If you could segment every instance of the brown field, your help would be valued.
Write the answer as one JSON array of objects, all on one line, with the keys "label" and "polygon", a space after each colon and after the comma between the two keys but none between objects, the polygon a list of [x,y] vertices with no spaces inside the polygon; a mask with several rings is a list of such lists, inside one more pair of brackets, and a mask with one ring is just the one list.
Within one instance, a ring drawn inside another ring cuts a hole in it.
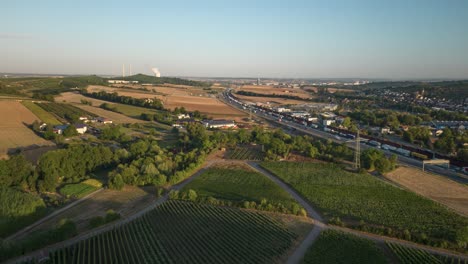
[{"label": "brown field", "polygon": [[35,231],[49,229],[55,226],[62,219],[67,218],[73,220],[76,224],[79,232],[81,232],[89,229],[89,220],[94,217],[99,216],[104,216],[107,210],[111,209],[119,213],[123,218],[136,213],[156,200],[154,187],[143,187],[125,186],[121,191],[106,189],[95,194],[89,198],[66,210],[58,214],[35,227],[15,239],[20,239],[25,237]]},{"label": "brown field", "polygon": [[275,106],[276,105],[291,105],[304,104],[308,102],[298,100],[281,98],[263,97],[237,95],[237,93],[235,96],[243,101],[255,103],[268,104]]},{"label": "brown field", "polygon": [[282,95],[295,96],[306,99],[312,98],[314,96],[309,93],[301,89],[297,88],[277,88],[270,86],[261,86],[245,85],[240,88],[239,91],[244,91],[253,92],[261,94],[278,94]]},{"label": "brown field", "polygon": [[424,172],[416,168],[400,167],[394,171],[385,175],[385,177],[410,190],[423,196],[427,197],[451,208],[457,212],[465,216],[468,216],[468,187],[465,186],[450,180],[444,177]]},{"label": "brown field", "polygon": [[[147,121],[145,121],[129,117],[125,115],[107,110],[97,107],[103,103],[107,103],[112,105],[113,103],[91,98],[86,97],[80,94],[71,92],[65,92],[55,98],[56,102],[62,102],[64,101],[72,104],[75,106],[99,116],[111,119],[114,122],[118,124],[125,123],[143,123]],[[80,104],[82,99],[92,102],[92,106]]]},{"label": "brown field", "polygon": [[124,89],[101,86],[89,86],[87,91],[92,92],[104,91],[109,92],[116,92],[120,95],[133,97],[136,98],[152,98],[156,97],[162,101],[165,107],[173,110],[177,107],[183,107],[189,111],[198,111],[214,118],[224,118],[239,121],[247,116],[246,114],[227,105],[220,101],[212,95],[209,95],[204,91],[198,88],[163,87],[159,86],[155,87],[146,87],[151,90],[155,89],[157,93],[153,93],[139,90],[132,91],[129,89]]},{"label": "brown field", "polygon": [[32,123],[36,120],[41,120],[37,117],[19,102],[13,101],[0,101],[0,157],[5,157],[9,150],[21,147],[27,147],[32,145],[49,146],[54,145],[53,143],[38,136],[30,129],[26,126]]}]

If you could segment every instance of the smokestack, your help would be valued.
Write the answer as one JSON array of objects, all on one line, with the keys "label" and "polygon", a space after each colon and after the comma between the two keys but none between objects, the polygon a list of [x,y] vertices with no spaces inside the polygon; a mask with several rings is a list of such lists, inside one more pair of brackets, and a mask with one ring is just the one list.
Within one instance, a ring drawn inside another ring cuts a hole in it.
[{"label": "smokestack", "polygon": [[125,77],[125,66],[126,65],[122,64],[122,77]]}]

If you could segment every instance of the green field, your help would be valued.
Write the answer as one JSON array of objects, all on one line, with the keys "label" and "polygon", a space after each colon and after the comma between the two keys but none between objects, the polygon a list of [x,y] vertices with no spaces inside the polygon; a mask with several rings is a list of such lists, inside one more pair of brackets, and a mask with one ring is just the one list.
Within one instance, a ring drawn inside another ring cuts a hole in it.
[{"label": "green field", "polygon": [[[405,190],[397,188],[385,183],[370,175],[346,172],[337,165],[321,163],[269,162],[263,162],[262,166],[274,173],[297,190],[324,214],[326,218],[339,217],[348,225],[355,228],[364,228],[368,231],[397,236],[410,240],[421,242],[428,239],[437,243],[442,239],[452,243],[453,248],[457,248],[457,244],[467,242],[468,236],[468,219],[459,215],[432,201]],[[406,228],[407,232],[403,232]]]},{"label": "green field", "polygon": [[30,101],[22,101],[22,104],[26,107],[32,112],[43,122],[47,124],[56,125],[60,125],[61,123],[60,121],[56,119],[53,115],[42,108],[40,107],[36,104]]},{"label": "green field", "polygon": [[[209,168],[190,183],[183,188],[182,192],[187,191],[191,189],[195,190],[199,198],[205,198],[212,197],[220,200],[233,202],[235,204],[242,206],[244,201],[253,202],[260,206],[262,199],[266,199],[267,204],[277,207],[280,205],[284,206],[289,212],[293,212],[293,207],[301,208],[293,198],[284,190],[265,176],[257,172],[245,169],[237,168]],[[270,211],[282,211],[273,209]],[[267,210],[265,207],[261,209]]]},{"label": "green field", "polygon": [[143,216],[127,224],[52,253],[50,263],[204,263],[276,263],[290,248],[296,238],[295,234],[289,231],[283,224],[271,219],[263,214],[239,209],[204,205],[178,201],[169,201]]},{"label": "green field", "polygon": [[97,116],[94,114],[69,104],[47,102],[49,103],[36,103],[36,105],[40,106],[42,109],[48,112],[53,114],[59,118],[63,120],[67,120],[73,122],[77,121],[80,116],[95,117]]},{"label": "green field", "polygon": [[372,264],[387,263],[386,259],[382,252],[372,241],[364,239],[348,234],[332,230],[325,230],[320,234],[318,238],[308,250],[303,260],[303,263],[308,264],[314,264],[318,263],[323,264],[347,263],[348,264],[365,264],[367,263]]},{"label": "green field", "polygon": [[102,187],[102,183],[100,181],[93,179],[89,179],[80,183],[72,184],[68,184],[61,188],[59,192],[63,195],[67,196],[68,197],[81,198],[97,190]]},{"label": "green field", "polygon": [[116,103],[112,103],[111,106],[116,109],[115,110],[115,111],[133,118],[140,118],[141,114],[145,113],[148,114],[155,114],[159,112],[158,110],[141,107],[123,104]]}]

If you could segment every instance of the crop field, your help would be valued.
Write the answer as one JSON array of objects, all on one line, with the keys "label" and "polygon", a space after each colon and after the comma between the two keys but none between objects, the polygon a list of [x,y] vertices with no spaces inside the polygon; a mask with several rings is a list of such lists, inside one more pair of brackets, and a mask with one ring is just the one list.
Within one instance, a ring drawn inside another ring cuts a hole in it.
[{"label": "crop field", "polygon": [[269,162],[263,162],[262,166],[279,176],[284,181],[297,190],[328,218],[335,217],[340,217],[352,227],[358,227],[354,224],[362,220],[366,224],[371,224],[371,227],[380,226],[380,230],[385,227],[399,231],[408,230],[411,234],[416,235],[424,233],[428,238],[441,239],[454,243],[459,239],[464,240],[463,235],[468,224],[468,219],[459,215],[436,203],[411,192],[397,188],[381,181],[371,175],[346,172],[336,165],[323,163]]},{"label": "crop field", "polygon": [[198,111],[214,118],[227,118],[239,121],[247,116],[246,114],[227,105],[207,93],[199,88],[190,88],[192,89],[175,87],[148,87],[149,90],[154,90],[157,92],[152,92],[137,90],[116,88],[101,86],[88,86],[88,92],[97,92],[101,91],[112,92],[117,92],[119,95],[132,97],[141,99],[142,98],[153,98],[155,97],[163,101],[164,107],[172,110],[177,107],[183,107],[188,111]]},{"label": "crop field", "polygon": [[398,244],[390,243],[386,243],[387,245],[391,250],[397,257],[401,264],[423,263],[428,264],[433,264],[442,263],[439,259],[434,256],[423,250],[406,247],[403,246]]},{"label": "crop field", "polygon": [[72,120],[72,119],[77,117],[84,116],[95,117],[96,115],[94,114],[73,106],[69,104],[59,103],[37,103],[35,104],[39,106],[46,111],[53,114],[59,118],[63,120]]},{"label": "crop field", "polygon": [[284,227],[284,225],[260,213],[231,208],[227,208],[176,201],[168,201],[141,217],[112,231],[106,232],[50,254],[50,263],[204,263],[273,263],[278,262],[294,243],[296,235]]},{"label": "crop field", "polygon": [[97,190],[102,187],[102,183],[100,181],[93,179],[89,179],[82,182],[74,184],[68,184],[61,188],[59,192],[63,195],[76,198],[81,198]]},{"label": "crop field", "polygon": [[273,94],[282,95],[295,96],[306,99],[309,98],[313,97],[311,94],[301,89],[296,88],[276,88],[272,86],[267,86],[263,85],[259,86],[251,85],[245,85],[241,87],[239,91],[253,92],[259,94],[264,94],[269,95]]},{"label": "crop field", "polygon": [[0,156],[3,156],[7,154],[9,150],[21,147],[25,147],[33,145],[51,146],[53,143],[42,138],[36,135],[27,125],[31,124],[36,120],[40,120],[35,115],[19,102],[7,101],[0,101],[0,112],[2,113],[0,117]]},{"label": "crop field", "polygon": [[42,108],[36,104],[30,101],[22,101],[22,104],[26,107],[32,112],[43,122],[47,124],[56,125],[60,125],[61,123],[60,121],[55,118],[52,114],[46,111]]},{"label": "crop field", "polygon": [[230,167],[232,168],[209,168],[190,183],[183,188],[182,191],[187,191],[191,188],[197,192],[198,196],[203,198],[212,197],[216,199],[241,203],[244,201],[254,202],[260,204],[263,199],[275,206],[281,204],[287,209],[291,211],[294,204],[297,208],[301,208],[288,193],[265,176],[255,171],[241,168]]},{"label": "crop field", "polygon": [[424,172],[418,169],[407,167],[398,167],[396,170],[385,175],[385,177],[408,189],[421,195],[427,197],[447,206],[453,209],[464,216],[468,216],[468,187],[450,180],[445,177],[438,176],[430,173]]},{"label": "crop field", "polygon": [[268,96],[262,97],[253,96],[237,95],[238,94],[234,95],[243,101],[245,101],[255,103],[269,104],[272,105],[294,105],[307,103],[304,101],[299,100],[282,98],[270,97],[266,97]]},{"label": "crop field", "polygon": [[264,159],[265,154],[259,148],[247,147],[241,147],[237,146],[233,149],[229,149],[226,154],[226,158],[228,159],[247,160],[254,160],[259,161]]},{"label": "crop field", "polygon": [[314,264],[318,263],[323,264],[347,263],[352,264],[365,264],[367,263],[372,264],[387,263],[386,259],[382,251],[370,240],[364,239],[348,234],[333,230],[326,230],[321,233],[317,239],[308,250],[303,260],[303,264]]}]

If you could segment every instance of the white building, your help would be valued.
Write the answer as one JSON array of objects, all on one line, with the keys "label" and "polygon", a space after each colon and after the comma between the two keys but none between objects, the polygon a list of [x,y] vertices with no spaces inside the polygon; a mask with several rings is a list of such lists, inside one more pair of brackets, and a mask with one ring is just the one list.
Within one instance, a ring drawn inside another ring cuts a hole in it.
[{"label": "white building", "polygon": [[236,128],[237,126],[234,121],[230,120],[205,120],[207,121],[203,121],[203,125],[208,128]]}]

